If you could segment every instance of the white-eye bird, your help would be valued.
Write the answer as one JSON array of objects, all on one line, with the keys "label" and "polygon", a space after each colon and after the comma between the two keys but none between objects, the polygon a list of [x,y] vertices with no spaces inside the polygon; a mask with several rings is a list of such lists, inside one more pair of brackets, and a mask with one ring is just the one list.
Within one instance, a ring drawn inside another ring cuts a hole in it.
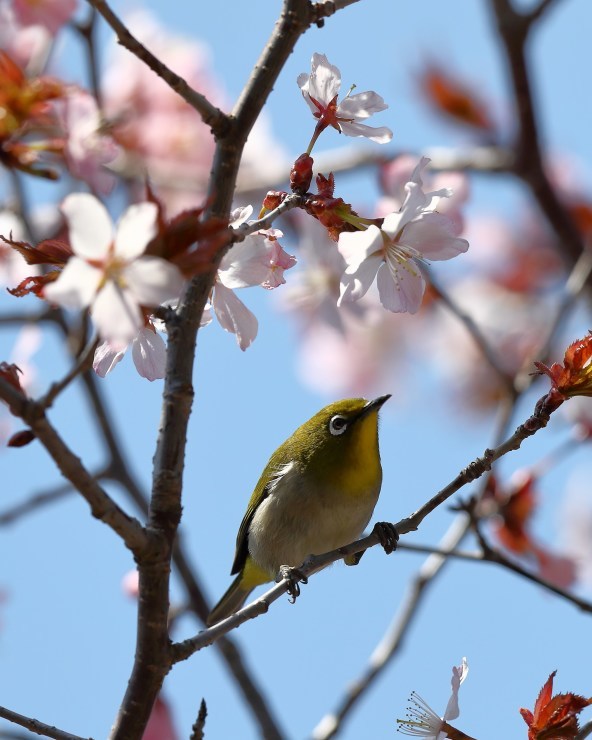
[{"label": "white-eye bird", "polygon": [[[390,397],[390,393],[370,401],[360,398],[340,400],[325,407],[301,426],[273,453],[254,490],[238,532],[235,556],[230,575],[238,574],[230,587],[208,616],[207,624],[212,625],[241,608],[250,593],[256,586],[274,580],[284,566],[299,567],[309,555],[317,555],[343,546],[358,539],[370,520],[380,492],[382,476],[378,439],[378,411]],[[393,552],[398,535],[389,524],[379,524],[376,529],[386,552]],[[356,564],[362,556],[358,554],[345,559],[347,564]]]}]

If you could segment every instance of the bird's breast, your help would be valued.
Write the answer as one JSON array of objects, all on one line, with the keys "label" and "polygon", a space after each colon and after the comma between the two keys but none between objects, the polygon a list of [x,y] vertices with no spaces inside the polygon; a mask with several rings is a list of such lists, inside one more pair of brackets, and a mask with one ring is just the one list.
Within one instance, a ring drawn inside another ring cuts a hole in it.
[{"label": "bird's breast", "polygon": [[293,465],[277,482],[270,493],[257,508],[249,529],[248,546],[252,558],[274,578],[281,565],[299,566],[311,553],[317,555],[344,545],[358,538],[370,520],[380,491],[381,476],[372,476],[372,481],[364,481],[363,487],[357,486],[356,496],[345,491],[339,481],[330,481],[322,483],[311,481],[311,475],[303,477],[297,467]]}]

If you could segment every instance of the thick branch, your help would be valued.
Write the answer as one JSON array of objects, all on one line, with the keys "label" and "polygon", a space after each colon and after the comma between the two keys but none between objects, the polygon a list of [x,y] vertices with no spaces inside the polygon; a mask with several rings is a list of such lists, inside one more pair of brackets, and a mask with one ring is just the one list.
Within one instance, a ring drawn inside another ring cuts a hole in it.
[{"label": "thick branch", "polygon": [[[166,377],[164,386],[162,422],[155,451],[149,529],[163,535],[163,543],[170,556],[181,513],[181,490],[188,422],[194,395],[192,380],[197,330],[223,251],[221,250],[210,271],[194,280],[188,290],[177,319],[169,323]],[[308,0],[286,0],[280,20],[233,113],[230,129],[221,133],[216,149],[210,186],[210,206],[207,215],[226,217],[229,212],[244,144],[296,40],[307,27],[306,19],[310,8]],[[154,659],[144,666],[141,635],[139,633],[134,667],[123,702],[112,732],[114,738],[138,737],[145,726],[157,691],[156,682],[147,689],[145,674],[148,669],[162,681],[169,667],[168,663],[154,672]],[[155,622],[161,629],[159,650],[161,655],[168,650],[168,634],[164,620],[168,612],[168,597],[159,603],[141,599],[139,605],[139,622]],[[140,587],[155,588],[143,572],[143,564],[139,561]],[[168,592],[168,577],[162,587]]]}]

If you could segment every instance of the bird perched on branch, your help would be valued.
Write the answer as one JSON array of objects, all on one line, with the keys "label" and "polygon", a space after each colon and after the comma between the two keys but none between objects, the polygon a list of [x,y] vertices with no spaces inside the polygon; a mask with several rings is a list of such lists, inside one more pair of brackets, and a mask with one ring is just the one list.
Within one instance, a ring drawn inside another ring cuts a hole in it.
[{"label": "bird perched on branch", "polygon": [[[382,477],[378,440],[378,412],[391,395],[383,395],[371,401],[359,398],[341,400],[328,405],[301,426],[273,453],[254,490],[238,532],[235,556],[230,575],[238,575],[208,617],[207,624],[212,625],[240,609],[253,589],[280,576],[292,581],[289,591],[294,598],[298,593],[298,582],[303,579],[297,569],[309,555],[317,555],[343,546],[359,538],[371,517],[380,492]],[[380,522],[375,529],[386,552],[393,552],[398,536],[393,526]],[[359,562],[362,552],[344,559],[349,566]]]}]

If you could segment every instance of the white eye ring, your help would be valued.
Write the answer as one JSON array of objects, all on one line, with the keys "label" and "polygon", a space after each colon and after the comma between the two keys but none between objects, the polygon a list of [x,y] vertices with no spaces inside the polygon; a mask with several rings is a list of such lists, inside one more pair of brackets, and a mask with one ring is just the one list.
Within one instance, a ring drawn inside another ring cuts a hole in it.
[{"label": "white eye ring", "polygon": [[338,415],[334,415],[331,419],[329,423],[329,431],[333,436],[337,436],[342,434],[346,431],[348,424],[347,420],[344,416]]}]

